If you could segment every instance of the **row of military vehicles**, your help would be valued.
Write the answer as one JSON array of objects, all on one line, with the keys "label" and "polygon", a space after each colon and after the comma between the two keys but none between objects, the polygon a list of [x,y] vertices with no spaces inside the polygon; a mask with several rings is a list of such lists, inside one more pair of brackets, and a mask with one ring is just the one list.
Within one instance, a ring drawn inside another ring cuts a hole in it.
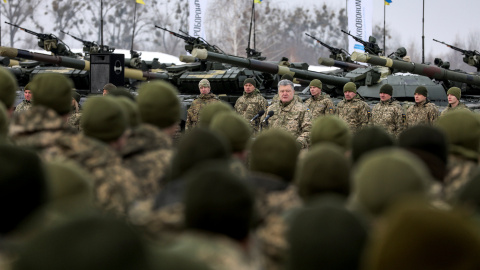
[{"label": "row of military vehicles", "polygon": [[[123,86],[134,91],[138,83],[146,80],[161,79],[169,81],[179,89],[180,96],[186,109],[198,93],[198,82],[202,79],[209,79],[213,93],[217,94],[223,100],[233,104],[243,92],[243,81],[247,78],[254,78],[260,91],[268,99],[275,95],[277,83],[283,75],[289,74],[299,86],[308,86],[309,80],[320,79],[324,86],[322,90],[334,97],[341,97],[344,84],[348,82],[355,82],[359,95],[371,103],[378,100],[379,88],[387,83],[393,86],[393,97],[400,101],[411,101],[416,87],[422,85],[429,89],[429,99],[441,106],[447,103],[446,90],[453,86],[459,87],[464,97],[478,95],[480,88],[480,76],[459,70],[450,70],[448,64],[436,58],[434,65],[415,63],[406,60],[406,49],[400,48],[386,58],[372,37],[368,42],[352,36],[358,42],[364,46],[366,53],[355,52],[350,55],[347,51],[332,47],[311,35],[306,34],[328,49],[331,53],[329,58],[318,58],[318,64],[326,66],[338,67],[338,72],[326,73],[311,71],[307,63],[292,63],[285,59],[278,61],[267,61],[255,49],[247,48],[247,58],[225,54],[221,49],[200,38],[193,37],[183,32],[177,33],[156,25],[159,28],[185,41],[185,50],[192,55],[180,55],[180,60],[186,64],[177,65],[170,63],[161,63],[156,59],[149,61],[142,60],[138,52],[131,50],[129,58],[119,57],[112,48],[71,36],[83,43],[83,56],[72,53],[67,45],[53,35],[34,32],[16,25],[12,25],[38,37],[38,46],[52,53],[50,55],[6,47],[0,47],[0,64],[8,67],[18,80],[19,85],[23,86],[37,74],[48,72],[59,72],[69,77],[74,81],[77,91],[83,96],[101,93],[101,87],[108,82]],[[464,54],[464,62],[480,70],[480,54],[476,51],[469,51],[440,42]],[[309,93],[308,88],[299,87],[304,90],[298,93],[306,98]],[[358,64],[359,61],[370,65]]]}]

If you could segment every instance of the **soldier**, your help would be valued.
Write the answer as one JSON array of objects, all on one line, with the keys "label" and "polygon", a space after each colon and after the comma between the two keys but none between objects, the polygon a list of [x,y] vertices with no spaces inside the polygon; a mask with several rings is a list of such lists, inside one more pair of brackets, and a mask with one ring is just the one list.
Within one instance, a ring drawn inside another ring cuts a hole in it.
[{"label": "soldier", "polygon": [[[71,108],[72,92],[73,85],[72,81],[61,74],[55,73],[36,75],[32,81],[33,105],[31,109],[20,114],[14,115],[10,128],[10,133],[12,140],[15,144],[32,148],[36,150],[42,158],[48,161],[58,157],[76,161],[83,168],[91,174],[94,180],[95,196],[96,205],[105,210],[114,210],[118,213],[123,213],[127,205],[126,198],[124,194],[127,185],[121,184],[136,180],[134,175],[129,171],[121,167],[119,156],[115,151],[100,141],[88,138],[76,132],[70,128],[66,121]],[[84,118],[103,119],[107,124],[99,122],[98,126],[107,129],[106,134],[118,134],[118,128],[110,130],[109,117],[115,118],[123,115],[116,116],[115,111],[104,110],[107,108],[92,106],[93,110],[87,118],[84,113]]]},{"label": "soldier", "polygon": [[3,103],[0,102],[0,144],[10,143],[9,142],[8,131],[9,127],[9,123],[8,118],[7,111]]},{"label": "soldier", "polygon": [[330,198],[320,198],[322,200],[297,211],[294,219],[292,219],[291,228],[288,233],[288,241],[290,248],[288,252],[288,261],[286,270],[295,270],[300,269],[305,270],[328,269],[361,269],[360,264],[362,258],[364,246],[368,238],[367,230],[359,217],[348,210],[340,203]]},{"label": "soldier", "polygon": [[353,82],[349,82],[344,86],[343,90],[345,98],[337,104],[336,113],[338,116],[348,124],[353,134],[360,129],[368,124],[369,120],[370,108],[367,103],[361,100],[357,93],[356,86]]},{"label": "soldier", "polygon": [[5,105],[9,119],[14,111],[14,104],[16,96],[16,92],[18,88],[17,82],[15,78],[10,71],[9,72],[6,68],[0,67],[0,101]]},{"label": "soldier", "polygon": [[350,207],[356,211],[371,219],[370,221],[374,222],[397,200],[403,196],[413,195],[426,196],[429,185],[432,180],[428,169],[421,160],[406,150],[391,147],[376,150],[375,152],[366,155],[356,164],[356,172],[353,178],[353,186],[355,187],[352,191]]},{"label": "soldier", "polygon": [[352,135],[348,125],[345,122],[334,115],[329,115],[322,117],[318,118],[314,123],[311,130],[310,137],[311,146],[327,142],[332,143],[340,147],[345,154],[349,153],[351,146]]},{"label": "soldier", "polygon": [[172,160],[171,171],[168,175],[167,182],[160,192],[152,198],[140,201],[133,207],[129,213],[130,221],[134,224],[144,229],[146,233],[155,238],[162,238],[166,240],[171,240],[184,230],[183,207],[182,195],[185,189],[186,181],[185,176],[188,171],[200,163],[211,160],[228,160],[231,155],[228,144],[225,139],[216,132],[201,127],[197,127],[186,134],[180,140],[176,152]]},{"label": "soldier", "polygon": [[38,226],[32,226],[32,216],[48,201],[48,197],[49,188],[47,182],[47,176],[44,165],[36,153],[27,149],[15,146],[0,144],[0,210],[2,214],[2,222],[0,222],[0,234],[2,239],[2,243],[0,247],[0,265],[1,269],[13,269],[13,264],[18,260],[19,254],[19,247],[29,241],[39,230]]},{"label": "soldier", "polygon": [[67,123],[74,129],[79,131],[81,130],[80,126],[81,114],[80,98],[80,94],[77,93],[75,89],[73,89],[72,92],[72,110],[68,118]]},{"label": "soldier", "polygon": [[248,122],[239,115],[232,112],[224,112],[214,117],[210,125],[210,129],[217,132],[229,142],[232,152],[232,156],[230,168],[238,176],[245,178],[247,174],[246,163],[247,165],[248,150],[247,148],[250,142],[252,134],[252,129]]},{"label": "soldier", "polygon": [[244,82],[244,91],[243,96],[237,99],[234,107],[236,112],[242,116],[248,121],[250,121],[252,127],[255,133],[259,131],[260,121],[260,117],[253,121],[251,121],[254,117],[256,115],[261,111],[265,112],[267,108],[268,104],[266,99],[261,95],[259,90],[256,87],[256,81],[252,78],[247,78]]},{"label": "soldier", "polygon": [[196,126],[199,119],[199,113],[203,107],[207,104],[220,101],[218,97],[211,92],[210,82],[206,79],[202,79],[199,83],[200,94],[192,103],[190,107],[187,111],[187,118],[186,123],[185,130],[191,129]]},{"label": "soldier", "polygon": [[438,119],[437,123],[438,127],[446,133],[449,145],[448,150],[449,152],[447,166],[447,175],[443,180],[445,184],[444,193],[447,200],[455,199],[459,190],[473,177],[478,167],[480,140],[480,122],[477,114],[465,109],[460,109],[446,114]]},{"label": "soldier", "polygon": [[114,84],[110,83],[107,83],[103,88],[103,96],[105,96],[109,94],[111,90],[112,91],[113,91],[117,89],[117,88]]},{"label": "soldier", "polygon": [[372,118],[371,123],[374,125],[383,127],[385,130],[393,136],[397,137],[403,129],[404,125],[403,120],[404,115],[403,109],[400,104],[392,99],[393,87],[389,84],[384,84],[380,89],[380,102],[375,105],[372,110]]},{"label": "soldier", "polygon": [[415,99],[415,104],[407,109],[406,116],[406,127],[411,127],[416,125],[421,124],[431,125],[438,117],[439,113],[437,106],[429,101],[427,98],[428,94],[427,88],[423,86],[418,86],[415,91],[414,97]]},{"label": "soldier", "polygon": [[106,146],[103,150],[113,152],[108,163],[112,168],[98,173],[110,173],[109,177],[118,177],[115,181],[115,186],[112,187],[111,179],[95,179],[95,190],[97,198],[101,198],[103,203],[111,204],[110,198],[111,194],[106,195],[102,193],[104,186],[121,189],[118,191],[108,191],[111,192],[119,192],[114,194],[121,205],[114,205],[117,212],[123,214],[134,201],[143,198],[139,185],[139,180],[128,168],[124,168],[121,160],[120,153],[126,144],[127,132],[127,114],[114,97],[91,97],[86,101],[81,124],[82,129],[85,136],[101,143],[100,144]]},{"label": "soldier", "polygon": [[300,149],[293,135],[282,129],[274,128],[263,132],[254,140],[251,147],[250,162],[251,175],[246,179],[254,185],[257,195],[257,202],[259,214],[263,221],[261,225],[257,230],[257,235],[260,242],[260,248],[265,259],[266,269],[283,269],[287,248],[287,243],[285,239],[285,234],[288,227],[288,223],[285,218],[285,214],[289,211],[301,205],[302,203],[297,191],[296,185],[293,184],[296,168],[297,160]]},{"label": "soldier", "polygon": [[445,115],[448,112],[450,112],[459,108],[464,108],[468,109],[466,105],[464,103],[460,102],[461,94],[461,90],[457,87],[451,87],[447,92],[448,103],[449,103],[447,107],[442,111],[441,116]]},{"label": "soldier", "polygon": [[24,93],[24,99],[21,103],[17,105],[15,109],[15,113],[19,113],[23,111],[29,110],[32,106],[31,99],[32,95],[31,90],[31,85],[30,83],[25,86],[23,91]]},{"label": "soldier", "polygon": [[183,200],[185,204],[184,214],[186,231],[169,247],[172,252],[186,256],[207,264],[213,269],[223,270],[232,269],[261,269],[254,252],[251,252],[254,245],[244,245],[250,242],[250,230],[254,221],[255,213],[254,193],[246,183],[221,164],[209,163],[208,166],[201,166],[187,175],[187,182]]},{"label": "soldier", "polygon": [[314,79],[309,83],[310,92],[312,97],[306,100],[305,104],[310,110],[312,114],[312,119],[325,115],[330,114],[330,115],[335,113],[335,107],[328,95],[322,92],[322,83],[319,79]]},{"label": "soldier", "polygon": [[199,116],[198,126],[200,127],[209,128],[210,124],[215,116],[218,114],[225,112],[234,112],[234,108],[228,103],[224,101],[219,101],[221,102],[217,102],[211,103],[207,105],[200,111]]},{"label": "soldier", "polygon": [[[161,189],[164,182],[166,173],[171,164],[174,149],[172,139],[178,127],[180,120],[180,102],[177,96],[177,89],[169,83],[162,81],[149,82],[141,85],[136,103],[125,97],[117,97],[130,112],[130,133],[128,137],[126,147],[120,152],[122,153],[123,165],[130,169],[139,179],[138,185],[142,193],[142,198],[148,198],[157,194]],[[139,117],[144,121],[141,124]]]},{"label": "soldier", "polygon": [[[268,113],[273,112],[273,116],[268,119],[270,128],[280,128],[286,130],[296,137],[297,142],[304,148],[308,148],[309,144],[309,136],[312,123],[312,116],[308,108],[302,103],[294,98],[294,86],[292,82],[288,80],[283,80],[278,83],[279,101],[268,107],[267,111]],[[266,116],[265,114],[261,119],[265,122]]]}]

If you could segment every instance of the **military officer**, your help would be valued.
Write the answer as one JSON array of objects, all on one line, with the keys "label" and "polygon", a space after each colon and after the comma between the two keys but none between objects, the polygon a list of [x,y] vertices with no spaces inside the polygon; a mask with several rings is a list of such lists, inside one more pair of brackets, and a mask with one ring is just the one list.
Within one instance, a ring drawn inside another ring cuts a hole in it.
[{"label": "military officer", "polygon": [[396,101],[392,99],[393,87],[389,84],[384,84],[380,89],[380,102],[375,105],[372,110],[372,124],[383,127],[387,132],[396,137],[398,136],[403,129],[404,124],[403,119],[404,114],[403,109],[400,104]]},{"label": "military officer", "polygon": [[322,83],[319,79],[315,79],[311,81],[309,86],[311,95],[312,97],[306,100],[305,104],[310,110],[312,114],[313,119],[319,116],[330,114],[334,114],[335,110],[334,104],[331,100],[328,95],[322,92]]},{"label": "military officer", "polygon": [[218,97],[211,92],[210,82],[206,79],[202,79],[199,83],[200,94],[192,103],[190,107],[187,111],[187,117],[185,129],[187,130],[191,129],[197,125],[199,118],[199,113],[204,106],[210,103],[220,101]]},{"label": "military officer", "polygon": [[18,112],[29,110],[32,106],[31,100],[32,96],[31,89],[31,85],[29,82],[24,88],[24,99],[21,103],[17,105],[15,109],[15,113],[20,113]]},{"label": "military officer", "polygon": [[365,102],[361,100],[357,93],[356,85],[352,82],[347,82],[349,83],[345,84],[343,90],[345,98],[337,104],[336,113],[341,119],[347,122],[353,134],[360,129],[368,124],[369,120],[370,109],[369,105]]},{"label": "military officer", "polygon": [[[247,78],[244,82],[244,91],[243,96],[237,99],[234,107],[236,112],[242,116],[248,121],[252,120],[255,116],[257,114],[261,111],[265,112],[267,108],[268,104],[266,99],[261,95],[259,90],[256,87],[256,81],[252,78]],[[259,129],[260,117],[255,120],[250,122],[253,129],[256,133]]]},{"label": "military officer", "polygon": [[414,96],[415,100],[415,104],[407,109],[406,116],[406,127],[411,127],[420,124],[424,124],[431,125],[437,119],[439,115],[439,111],[436,105],[432,103],[428,100],[428,89],[424,86],[418,86],[415,91]]},{"label": "military officer", "polygon": [[461,90],[457,87],[452,87],[447,91],[448,105],[446,109],[442,111],[441,116],[442,116],[448,112],[455,110],[459,108],[467,108],[465,104],[461,102],[460,103],[461,94]]}]

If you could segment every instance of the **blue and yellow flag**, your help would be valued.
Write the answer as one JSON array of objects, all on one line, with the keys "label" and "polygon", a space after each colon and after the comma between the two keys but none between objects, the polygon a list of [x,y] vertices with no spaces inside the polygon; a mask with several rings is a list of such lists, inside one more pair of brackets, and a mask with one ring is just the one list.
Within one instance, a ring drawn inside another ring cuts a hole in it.
[{"label": "blue and yellow flag", "polygon": [[136,0],[136,4],[137,3],[145,5],[144,1],[142,0]]},{"label": "blue and yellow flag", "polygon": [[7,0],[3,0],[5,4],[6,2],[7,4]]},{"label": "blue and yellow flag", "polygon": [[385,5],[390,5],[392,2],[392,0],[385,0]]},{"label": "blue and yellow flag", "polygon": [[262,3],[262,0],[254,0],[254,3]]}]

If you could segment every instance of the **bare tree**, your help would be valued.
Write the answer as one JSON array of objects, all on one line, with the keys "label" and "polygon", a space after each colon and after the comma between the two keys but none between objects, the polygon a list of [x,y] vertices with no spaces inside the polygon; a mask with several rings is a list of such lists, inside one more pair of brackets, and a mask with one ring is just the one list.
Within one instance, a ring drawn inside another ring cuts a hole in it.
[{"label": "bare tree", "polygon": [[[34,19],[33,15],[36,10],[40,4],[41,0],[27,0],[23,1],[10,1],[6,4],[2,3],[0,6],[0,11],[3,17],[7,21],[13,24],[22,25],[32,21]],[[25,40],[25,37],[30,35],[26,34],[24,36],[17,38],[15,37],[20,29],[18,28],[8,26],[7,30],[9,42],[12,47],[16,44],[15,43],[20,41]]]},{"label": "bare tree", "polygon": [[154,24],[164,27],[172,31],[177,32],[180,30],[187,32],[188,28],[188,18],[189,14],[188,7],[188,0],[179,0],[175,1],[153,1],[154,3],[152,10],[153,15],[149,26],[148,27],[150,33],[147,37],[146,49],[162,51],[162,52],[174,55],[185,54],[184,43],[182,39],[173,36],[166,32],[154,27]]}]

